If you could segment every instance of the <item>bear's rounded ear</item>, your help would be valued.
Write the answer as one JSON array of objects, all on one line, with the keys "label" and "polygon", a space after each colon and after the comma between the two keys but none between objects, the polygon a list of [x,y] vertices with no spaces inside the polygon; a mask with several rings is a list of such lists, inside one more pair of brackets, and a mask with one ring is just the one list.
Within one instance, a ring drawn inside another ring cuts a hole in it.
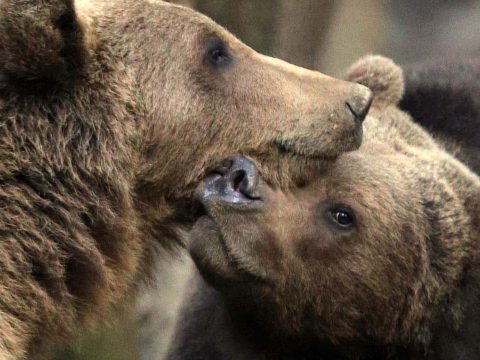
[{"label": "bear's rounded ear", "polygon": [[85,59],[85,53],[82,29],[75,13],[74,0],[1,0],[0,5],[0,91],[37,93],[56,89],[70,82],[83,66]]},{"label": "bear's rounded ear", "polygon": [[391,105],[397,105],[403,96],[404,88],[404,79],[402,69],[390,59],[379,55],[369,55],[360,59],[349,68],[346,76],[346,80],[358,83],[367,86],[373,91],[374,95],[373,107],[383,107]]}]

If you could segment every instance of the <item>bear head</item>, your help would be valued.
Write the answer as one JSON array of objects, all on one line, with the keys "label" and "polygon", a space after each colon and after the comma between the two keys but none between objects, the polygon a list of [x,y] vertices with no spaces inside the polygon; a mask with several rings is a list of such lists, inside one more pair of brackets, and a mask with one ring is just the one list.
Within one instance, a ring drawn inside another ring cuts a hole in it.
[{"label": "bear head", "polygon": [[204,278],[219,290],[235,313],[251,319],[269,339],[288,338],[295,343],[335,344],[340,353],[351,351],[350,345],[358,349],[379,346],[386,355],[405,348],[427,354],[432,343],[441,343],[438,328],[464,329],[471,309],[463,289],[472,272],[478,274],[478,234],[480,181],[471,171],[448,154],[396,107],[401,95],[402,79],[400,69],[387,59],[377,57],[359,61],[351,74],[370,86],[375,95],[372,112],[377,115],[366,120],[365,142],[357,151],[341,155],[329,168],[319,173],[316,180],[305,186],[285,191],[266,184],[250,161],[243,158],[230,159],[198,189],[197,203],[199,218],[191,234],[190,252]]},{"label": "bear head", "polygon": [[[166,200],[177,201],[189,196],[206,170],[221,161],[226,155],[245,154],[256,159],[265,177],[276,183],[288,184],[302,175],[306,169],[359,146],[361,141],[361,123],[368,111],[372,95],[366,87],[339,80],[258,54],[211,20],[189,9],[160,1],[119,1],[97,3],[85,0],[49,0],[39,4],[35,1],[5,1],[1,3],[0,86],[4,100],[11,106],[29,103],[24,112],[35,112],[37,118],[47,118],[51,127],[63,120],[75,122],[78,129],[89,127],[87,132],[107,140],[121,131],[133,154],[129,167],[136,177],[134,188],[143,203],[158,206]],[[101,136],[93,133],[103,126],[107,128]],[[92,140],[91,147],[100,146]],[[40,125],[38,132],[44,132]]]}]

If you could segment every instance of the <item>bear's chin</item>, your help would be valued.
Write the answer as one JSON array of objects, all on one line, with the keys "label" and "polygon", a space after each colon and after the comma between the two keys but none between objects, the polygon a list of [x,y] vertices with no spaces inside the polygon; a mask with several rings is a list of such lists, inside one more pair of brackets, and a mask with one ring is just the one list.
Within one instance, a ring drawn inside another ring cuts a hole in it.
[{"label": "bear's chin", "polygon": [[199,217],[193,226],[190,236],[189,251],[194,261],[202,276],[210,284],[215,285],[238,280],[239,278],[238,274],[230,260],[218,226],[209,215],[204,215]]},{"label": "bear's chin", "polygon": [[226,288],[242,284],[257,283],[260,279],[244,270],[239,265],[235,263],[234,257],[230,254],[229,249],[216,222],[209,215],[202,215],[195,223],[190,234],[188,247],[190,254],[200,273],[207,283],[218,289]]}]

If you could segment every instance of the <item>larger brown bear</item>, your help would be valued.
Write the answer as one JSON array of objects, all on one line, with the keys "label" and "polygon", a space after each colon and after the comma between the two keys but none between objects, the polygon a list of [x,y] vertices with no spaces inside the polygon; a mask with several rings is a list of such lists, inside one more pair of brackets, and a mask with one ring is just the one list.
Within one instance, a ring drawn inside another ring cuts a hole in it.
[{"label": "larger brown bear", "polygon": [[213,288],[202,282],[187,303],[179,323],[169,359],[313,359],[378,360],[389,359],[428,360],[480,359],[480,178],[445,151],[407,115],[396,108],[403,86],[401,71],[389,60],[379,57],[366,57],[351,68],[349,78],[370,86],[375,95],[371,111],[374,116],[365,121],[365,140],[359,150],[342,155],[312,184],[287,192],[272,188],[262,181],[252,163],[242,157],[231,160],[198,189],[200,217],[192,231],[191,253],[202,275]]},{"label": "larger brown bear", "polygon": [[361,141],[361,125],[370,104],[371,93],[366,87],[327,77],[256,53],[212,21],[188,9],[159,1],[127,0],[105,1],[37,0],[2,0],[0,7],[0,359],[29,358],[48,342],[69,337],[79,326],[99,317],[126,295],[145,274],[154,245],[171,246],[180,230],[178,223],[186,217],[176,216],[204,173],[227,154],[241,153],[255,158],[265,177],[275,184],[286,186],[302,179],[308,172],[343,152],[357,148]]}]

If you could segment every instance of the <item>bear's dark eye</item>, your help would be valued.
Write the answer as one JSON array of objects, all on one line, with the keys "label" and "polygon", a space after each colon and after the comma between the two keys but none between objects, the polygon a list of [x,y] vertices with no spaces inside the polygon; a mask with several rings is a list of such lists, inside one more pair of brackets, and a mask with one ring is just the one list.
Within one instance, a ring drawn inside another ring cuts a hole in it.
[{"label": "bear's dark eye", "polygon": [[216,68],[224,68],[228,66],[232,63],[232,57],[225,44],[221,39],[217,38],[212,38],[207,41],[207,49],[205,57],[206,62],[212,66]]},{"label": "bear's dark eye", "polygon": [[330,211],[330,215],[335,223],[341,227],[344,228],[350,228],[354,226],[355,222],[355,217],[353,212],[351,209],[343,207],[339,207],[331,210]]}]

